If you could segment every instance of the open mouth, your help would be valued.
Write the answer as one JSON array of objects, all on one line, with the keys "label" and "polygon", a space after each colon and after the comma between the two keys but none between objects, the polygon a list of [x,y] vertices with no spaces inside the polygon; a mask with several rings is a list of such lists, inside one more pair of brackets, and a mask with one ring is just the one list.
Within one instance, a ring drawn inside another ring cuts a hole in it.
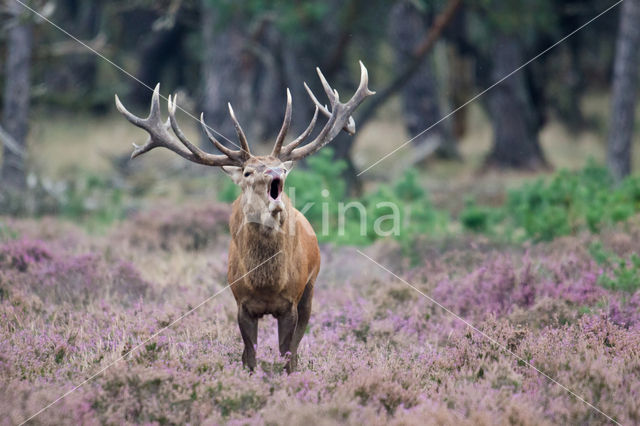
[{"label": "open mouth", "polygon": [[270,198],[275,201],[279,199],[282,192],[283,186],[283,180],[279,178],[274,178],[271,182],[268,189],[269,195]]}]

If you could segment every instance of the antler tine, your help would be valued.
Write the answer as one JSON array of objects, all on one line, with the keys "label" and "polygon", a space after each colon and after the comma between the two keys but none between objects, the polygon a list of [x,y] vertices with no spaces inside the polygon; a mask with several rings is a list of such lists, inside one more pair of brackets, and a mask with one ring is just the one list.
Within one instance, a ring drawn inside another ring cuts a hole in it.
[{"label": "antler tine", "polygon": [[321,81],[321,83],[326,94],[330,101],[332,108],[339,100],[337,91],[331,88],[326,79],[322,73],[319,67],[316,67],[316,71]]},{"label": "antler tine", "polygon": [[319,108],[318,105],[315,105],[315,109],[313,117],[310,123],[303,133],[298,136],[295,140],[285,146],[282,150],[282,155],[286,155],[290,154],[293,149],[297,147],[306,140],[313,130],[315,126],[317,120]]},{"label": "antler tine", "polygon": [[[124,115],[126,119],[136,126],[141,128],[148,133],[149,137],[143,145],[139,146],[135,144],[131,159],[141,155],[157,147],[164,147],[193,162],[210,166],[243,165],[241,160],[225,155],[214,155],[206,153],[190,142],[178,126],[175,116],[177,105],[175,96],[167,98],[168,103],[169,117],[166,121],[162,122],[159,100],[159,83],[155,89],[152,97],[149,115],[146,119],[135,116],[124,107],[117,95],[115,95],[115,101],[118,111]],[[175,137],[170,134],[169,129],[173,130]],[[175,140],[176,136],[180,143]]]},{"label": "antler tine", "polygon": [[234,123],[234,124],[238,138],[241,144],[242,149],[247,157],[251,155],[247,139],[236,117],[233,109],[230,103],[228,104],[229,113]]},{"label": "antler tine", "polygon": [[[305,81],[304,83],[303,83],[307,93],[313,102],[323,115],[330,119],[332,113],[327,109],[326,105],[322,105],[315,96]],[[347,124],[342,128],[351,135],[355,134],[355,122],[353,118],[349,117]]]},{"label": "antler tine", "polygon": [[242,151],[238,150],[234,150],[230,149],[218,141],[219,140],[213,136],[210,132],[204,120],[204,115],[205,114],[201,113],[200,122],[202,129],[205,133],[212,144],[219,150],[226,155],[232,158],[243,159]]},{"label": "antler tine", "polygon": [[369,96],[376,93],[368,89],[368,72],[364,65],[360,60],[361,76],[359,86],[355,93],[350,100],[343,104],[339,101],[339,97],[337,91],[332,89],[324,77],[321,71],[317,69],[318,74],[325,92],[329,98],[332,110],[330,112],[320,104],[306,84],[305,87],[309,95],[316,106],[325,115],[329,117],[328,121],[320,132],[313,141],[304,146],[287,151],[286,155],[280,155],[281,159],[290,160],[299,160],[317,151],[330,142],[337,136],[341,129],[344,129],[352,135],[355,131],[355,123],[351,116],[354,110]]},{"label": "antler tine", "polygon": [[354,95],[347,103],[347,107],[354,105],[358,105],[367,97],[375,94],[376,92],[369,89],[368,86],[368,71],[362,62],[363,61],[359,61],[361,72],[361,77],[359,86]]},{"label": "antler tine", "polygon": [[[148,129],[152,122],[156,128],[167,131],[170,126],[169,120],[163,123],[157,113],[159,110],[159,83],[155,88],[148,117],[144,119],[134,115],[126,109],[120,100],[117,94],[115,96],[115,102],[117,110],[124,115],[127,120],[136,126],[148,131],[149,137],[142,146],[132,143],[134,149],[130,158],[133,159],[143,154],[156,147],[161,145],[153,140],[151,133]],[[183,150],[185,152],[177,152],[181,155],[187,152]],[[175,148],[180,149],[177,145]]]},{"label": "antler tine", "polygon": [[202,151],[190,142],[186,137],[178,125],[175,117],[175,113],[177,108],[177,93],[172,97],[170,94],[167,99],[168,106],[169,120],[172,129],[174,133],[186,148],[192,153],[196,156],[199,156]]},{"label": "antler tine", "polygon": [[277,157],[280,153],[285,138],[289,130],[291,122],[292,108],[292,101],[291,94],[289,88],[286,89],[287,101],[285,114],[282,126],[280,131],[278,135],[273,149],[271,155]]},{"label": "antler tine", "polygon": [[124,115],[127,120],[138,127],[142,127],[143,119],[134,115],[127,110],[121,102],[117,94],[115,94],[115,101],[116,107],[119,112]]},{"label": "antler tine", "polygon": [[156,118],[161,119],[160,112],[159,93],[160,83],[157,83],[154,89],[151,102],[149,116],[148,114],[147,120],[152,120]]}]

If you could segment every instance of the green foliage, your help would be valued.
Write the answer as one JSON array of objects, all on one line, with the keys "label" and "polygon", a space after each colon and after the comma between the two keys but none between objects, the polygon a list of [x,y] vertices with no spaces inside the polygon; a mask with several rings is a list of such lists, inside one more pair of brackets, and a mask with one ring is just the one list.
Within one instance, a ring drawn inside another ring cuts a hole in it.
[{"label": "green foliage", "polygon": [[91,229],[101,229],[124,217],[123,191],[114,182],[109,179],[90,174],[69,183],[58,198],[58,210],[60,215],[69,219],[82,222]]},{"label": "green foliage", "polygon": [[614,253],[607,251],[599,241],[591,245],[589,248],[590,253],[596,262],[607,270],[598,278],[598,284],[605,288],[612,290],[633,293],[640,288],[640,256],[635,253],[631,254],[627,259],[619,257]]},{"label": "green foliage", "polygon": [[[285,191],[295,207],[303,213],[313,226],[320,241],[351,245],[366,245],[380,238],[393,237],[408,245],[418,234],[433,233],[445,229],[448,223],[448,216],[433,207],[426,192],[419,184],[416,170],[408,170],[401,179],[392,185],[384,185],[358,199],[347,197],[346,185],[341,176],[347,164],[342,160],[334,160],[332,149],[326,148],[308,160],[306,170],[294,169],[288,177]],[[218,195],[219,201],[232,202],[239,193],[238,187],[227,179]]]},{"label": "green foliage", "polygon": [[[394,214],[392,206],[397,206],[400,221],[400,231],[395,237],[407,245],[419,234],[433,234],[446,229],[448,222],[448,215],[435,209],[430,200],[427,193],[419,184],[417,180],[418,173],[412,169],[408,169],[400,180],[390,187],[382,186],[370,196],[365,198],[365,202],[374,208],[370,213],[371,221],[375,227],[376,221],[382,221],[385,216]],[[377,233],[374,228],[372,233],[374,237]],[[381,227],[382,231],[388,231],[388,229]]]},{"label": "green foliage", "polygon": [[[435,208],[424,188],[419,184],[417,171],[410,169],[394,184],[383,185],[357,199],[349,198],[341,174],[346,166],[345,161],[336,161],[329,147],[310,159],[305,170],[295,169],[289,176],[285,190],[296,208],[302,212],[312,224],[320,241],[351,245],[367,245],[380,238],[393,237],[409,248],[418,235],[441,235],[445,233],[450,222],[448,214]],[[616,186],[605,168],[590,163],[578,172],[561,171],[548,179],[539,179],[509,191],[506,202],[500,206],[482,206],[470,198],[458,216],[464,229],[518,242],[523,240],[546,241],[585,230],[598,233],[602,227],[626,220],[640,210],[640,177],[631,177]],[[219,196],[220,201],[230,202],[238,196],[238,188],[227,179]]]},{"label": "green foliage", "polygon": [[489,48],[497,33],[514,36],[528,44],[532,44],[542,36],[555,33],[558,27],[558,14],[554,2],[547,0],[532,1],[524,0],[501,1],[497,0],[473,0],[470,4],[473,13],[469,13],[469,23],[470,39],[479,43],[480,47]]},{"label": "green foliage", "polygon": [[[67,181],[53,181],[36,177],[30,178],[29,186],[26,190],[19,192],[3,192],[0,207],[0,214],[6,214],[16,216],[35,216],[58,215],[86,226],[91,230],[101,230],[124,216],[126,208],[124,201],[124,191],[117,182],[112,179],[93,174],[84,174]],[[0,239],[3,238],[2,226],[0,226]]]},{"label": "green foliage", "polygon": [[499,220],[499,212],[495,210],[484,206],[480,206],[476,204],[475,200],[469,199],[466,203],[465,207],[461,212],[459,218],[460,221],[465,228],[478,233],[487,233],[491,231],[491,226]]},{"label": "green foliage", "polygon": [[583,169],[576,172],[560,171],[549,180],[539,179],[531,183],[527,183],[516,189],[509,191],[505,205],[497,207],[481,207],[470,202],[460,216],[461,223],[468,229],[479,232],[494,233],[498,231],[498,226],[506,232],[536,241],[549,241],[558,236],[567,235],[583,230],[597,232],[604,226],[625,220],[640,209],[640,178],[629,178],[619,185],[614,187],[613,181],[605,168],[590,163]]},{"label": "green foliage", "polygon": [[[287,179],[287,192],[295,207],[302,211],[310,222],[319,229],[323,222],[323,215],[327,217],[324,227],[331,230],[337,229],[338,223],[338,210],[340,202],[345,202],[346,196],[346,184],[342,180],[341,175],[347,164],[342,160],[336,161],[333,157],[333,152],[330,148],[326,148],[307,160],[308,168],[304,170],[294,169]],[[319,238],[325,241],[333,239],[319,232]]]},{"label": "green foliage", "polygon": [[349,199],[346,195],[346,186],[340,176],[346,166],[345,161],[336,161],[330,149],[326,149],[309,160],[308,169],[301,173],[297,171],[291,174],[288,184],[289,192],[296,208],[300,209],[314,226],[321,241],[359,245],[368,244],[381,237],[393,236],[399,239],[407,238],[411,233],[431,231],[441,217],[436,214],[424,191],[417,182],[415,170],[407,172],[401,180],[392,186],[383,186],[359,199]]},{"label": "green foliage", "polygon": [[225,178],[221,186],[221,190],[218,192],[217,197],[219,201],[229,203],[233,202],[240,194],[240,189],[230,178]]},{"label": "green foliage", "polygon": [[19,236],[18,232],[9,227],[8,225],[1,222],[0,223],[0,242],[17,239]]}]

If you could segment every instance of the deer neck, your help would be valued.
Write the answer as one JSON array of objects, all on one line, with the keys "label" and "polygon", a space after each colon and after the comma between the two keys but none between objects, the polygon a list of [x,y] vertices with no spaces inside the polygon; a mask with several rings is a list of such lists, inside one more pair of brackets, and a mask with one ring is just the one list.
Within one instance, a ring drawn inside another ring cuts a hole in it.
[{"label": "deer neck", "polygon": [[278,211],[271,211],[267,208],[256,211],[246,204],[242,204],[241,219],[242,224],[233,237],[238,247],[250,256],[259,259],[275,255],[278,251],[283,249],[290,234],[291,230],[290,222],[292,206],[289,199],[283,193],[282,206]]},{"label": "deer neck", "polygon": [[274,219],[277,226],[273,226],[274,221],[269,220],[265,223],[253,220],[240,209],[236,210],[235,223],[239,225],[232,236],[238,252],[242,254],[242,262],[246,270],[253,270],[252,274],[247,278],[253,287],[262,287],[282,282],[282,278],[288,275],[287,263],[291,250],[287,248],[291,244],[290,221],[292,217],[292,207],[289,200],[285,200],[283,208]]}]

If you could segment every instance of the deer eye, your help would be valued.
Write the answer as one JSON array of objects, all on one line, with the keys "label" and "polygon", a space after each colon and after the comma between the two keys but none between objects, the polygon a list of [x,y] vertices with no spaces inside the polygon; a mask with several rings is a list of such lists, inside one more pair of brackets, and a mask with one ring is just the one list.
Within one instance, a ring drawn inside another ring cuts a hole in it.
[{"label": "deer eye", "polygon": [[244,173],[244,177],[248,177],[254,172],[250,171],[245,171]]}]

